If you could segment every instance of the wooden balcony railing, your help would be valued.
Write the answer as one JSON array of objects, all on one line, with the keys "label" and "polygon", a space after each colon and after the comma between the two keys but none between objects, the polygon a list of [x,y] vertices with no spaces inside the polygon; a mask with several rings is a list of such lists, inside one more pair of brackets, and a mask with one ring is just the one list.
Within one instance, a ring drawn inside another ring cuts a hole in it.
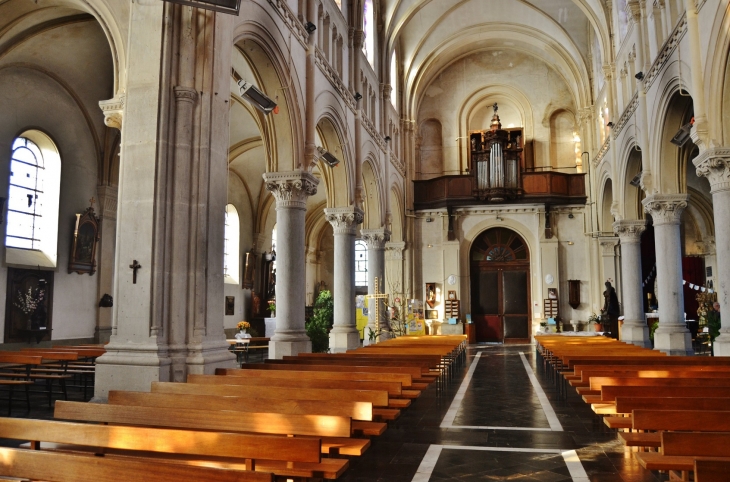
[{"label": "wooden balcony railing", "polygon": [[[586,203],[585,174],[571,174],[552,171],[521,172],[521,192],[516,198],[501,200],[498,204],[544,203],[552,205],[569,204],[582,204]],[[414,209],[418,210],[471,205],[487,205],[496,203],[478,199],[476,187],[476,180],[474,175],[449,175],[422,181],[414,181]]]}]

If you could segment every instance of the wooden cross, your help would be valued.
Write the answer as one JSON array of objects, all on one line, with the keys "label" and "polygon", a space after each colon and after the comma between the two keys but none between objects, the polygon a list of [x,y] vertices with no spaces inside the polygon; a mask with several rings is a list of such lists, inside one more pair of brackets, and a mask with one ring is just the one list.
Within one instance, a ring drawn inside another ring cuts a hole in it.
[{"label": "wooden cross", "polygon": [[132,263],[129,267],[133,270],[133,284],[136,284],[137,278],[137,270],[141,268],[142,267],[138,262],[137,260],[133,260],[133,265]]},{"label": "wooden cross", "polygon": [[375,299],[375,307],[374,309],[376,322],[378,326],[380,323],[380,315],[379,317],[380,309],[380,299],[387,304],[388,294],[380,292],[380,284],[377,276],[374,281],[375,287],[375,293],[373,294],[366,295],[365,299]]},{"label": "wooden cross", "polygon": [[89,201],[91,205],[92,209],[96,201],[94,197],[92,197]]}]

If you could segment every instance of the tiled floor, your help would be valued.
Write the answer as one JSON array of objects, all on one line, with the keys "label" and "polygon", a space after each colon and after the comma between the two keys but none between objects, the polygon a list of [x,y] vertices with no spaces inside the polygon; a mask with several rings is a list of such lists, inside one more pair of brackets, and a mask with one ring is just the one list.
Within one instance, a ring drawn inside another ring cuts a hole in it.
[{"label": "tiled floor", "polygon": [[[534,366],[534,348],[530,346],[490,346],[469,348],[467,365],[447,383],[427,389],[396,421],[391,423],[385,434],[374,439],[371,447],[364,456],[350,459],[350,468],[340,480],[350,482],[500,481],[555,481],[598,482],[611,481],[644,482],[665,480],[658,474],[643,470],[634,460],[630,451],[626,451],[614,432],[608,430],[573,391],[566,401],[558,401],[553,387]],[[478,352],[482,352],[451,425],[441,426]],[[544,401],[554,412],[556,420],[551,424],[519,354],[523,353],[545,395]]]},{"label": "tiled floor", "polygon": [[[642,469],[618,440],[616,434],[605,427],[573,390],[566,401],[559,401],[551,383],[534,366],[534,348],[530,346],[489,346],[469,348],[466,364],[448,381],[428,388],[395,422],[391,422],[385,434],[375,438],[364,456],[350,458],[350,467],[339,481],[351,482],[497,481],[653,482],[663,480],[659,475]],[[13,417],[52,418],[52,411],[38,394],[29,414],[20,400],[14,404]],[[534,388],[526,370],[525,361],[542,388],[544,395]],[[82,400],[78,390],[69,392],[69,399]],[[10,446],[17,445],[16,441],[0,440],[0,445]],[[473,360],[480,351],[479,362],[470,370]],[[471,371],[472,375],[469,384],[462,383]],[[8,409],[6,403],[0,403],[0,411]]]}]

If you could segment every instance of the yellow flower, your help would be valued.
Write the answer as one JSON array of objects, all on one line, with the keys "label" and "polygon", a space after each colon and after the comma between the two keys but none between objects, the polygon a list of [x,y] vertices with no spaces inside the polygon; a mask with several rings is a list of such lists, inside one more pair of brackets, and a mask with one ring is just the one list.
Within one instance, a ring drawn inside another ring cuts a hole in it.
[{"label": "yellow flower", "polygon": [[250,323],[246,321],[240,321],[239,323],[238,321],[237,328],[240,330],[246,329],[250,328]]}]

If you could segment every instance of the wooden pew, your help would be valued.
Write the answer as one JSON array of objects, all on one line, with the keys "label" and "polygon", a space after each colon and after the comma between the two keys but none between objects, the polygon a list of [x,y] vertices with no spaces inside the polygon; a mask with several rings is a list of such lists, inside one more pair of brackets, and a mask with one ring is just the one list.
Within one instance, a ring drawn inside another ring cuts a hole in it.
[{"label": "wooden pew", "polygon": [[[340,389],[363,390],[385,390],[389,397],[402,397],[402,388],[400,382],[364,381],[342,380],[318,380],[296,379],[270,379],[242,377],[222,377],[218,375],[202,375],[190,374],[187,380],[188,383],[219,383],[221,378],[225,379],[227,384],[237,384],[253,386],[276,386],[296,388],[325,388]],[[212,378],[217,378],[217,380],[209,380]]]},{"label": "wooden pew", "polygon": [[[650,470],[675,471],[680,473],[678,480],[689,480],[688,474],[694,470],[694,462],[696,457],[711,457],[717,461],[722,461],[730,463],[730,433],[698,433],[662,432],[661,437],[661,452],[643,452],[633,454],[643,468]],[[724,480],[729,480],[727,472]]]},{"label": "wooden pew", "polygon": [[730,387],[730,374],[723,376],[718,373],[717,378],[711,377],[705,377],[699,382],[698,377],[686,378],[677,378],[673,377],[659,378],[614,377],[593,377],[590,381],[590,388],[579,390],[587,404],[602,400],[602,389],[606,387],[633,386],[640,386],[663,387],[669,386],[676,387],[689,387],[701,385],[707,387]]},{"label": "wooden pew", "polygon": [[704,458],[695,458],[694,465],[694,482],[726,482],[730,471],[730,462],[726,461],[716,460],[702,457]]},{"label": "wooden pew", "polygon": [[[216,375],[221,375],[235,377],[256,378],[264,378],[320,380],[365,380],[372,381],[385,380],[405,382],[410,383],[410,375],[404,374],[396,374],[388,373],[382,374],[362,372],[335,372],[313,371],[302,371],[298,369],[283,370],[262,370],[250,368],[244,369],[229,369],[219,368],[215,370]],[[407,399],[389,399],[388,404],[382,407],[389,407],[393,409],[402,409],[408,407],[411,402]],[[408,391],[404,389],[402,392],[404,396],[410,396]]]},{"label": "wooden pew", "polygon": [[[301,476],[301,470],[315,471],[317,464],[321,464],[320,445],[319,439],[187,430],[116,426],[27,419],[6,419],[0,426],[0,438],[29,441],[31,448],[39,450],[87,451],[95,454],[165,458],[171,462],[179,461],[197,464],[204,460],[208,466],[244,466],[246,470],[254,470],[273,473],[280,476]],[[341,471],[347,466],[339,462]]]},{"label": "wooden pew", "polygon": [[[297,356],[284,356],[282,360],[276,360],[276,362],[313,364],[335,364],[353,366],[373,366],[394,367],[398,366],[407,367],[416,367],[421,368],[421,374],[418,376],[439,376],[438,365],[434,366],[432,362],[424,360],[420,361],[416,359],[395,359],[377,355],[369,356],[356,356],[346,355],[341,357],[331,356],[328,354],[306,354],[307,355],[325,355],[317,357],[304,356],[304,353]],[[273,360],[266,360],[267,363],[271,361]]]},{"label": "wooden pew", "polygon": [[619,436],[627,446],[639,446],[656,447],[661,445],[661,432],[669,431],[720,432],[730,432],[730,411],[702,411],[680,410],[634,410],[631,417],[627,417],[631,422],[631,429],[643,431],[651,431],[651,433],[630,433],[620,432]]},{"label": "wooden pew", "polygon": [[289,363],[284,360],[268,360],[264,364],[249,364],[241,368],[245,370],[250,369],[288,370],[309,371],[355,372],[362,372],[379,374],[392,373],[411,375],[411,384],[402,386],[413,389],[422,390],[426,388],[428,384],[434,381],[436,377],[428,377],[422,374],[420,368],[416,367],[408,367],[398,366],[392,367],[375,365],[369,366],[356,365],[344,366],[337,364],[307,364],[306,362],[300,363]]},{"label": "wooden pew", "polygon": [[87,455],[5,448],[0,448],[0,475],[18,478],[59,482],[118,482],[122,476],[125,480],[143,480],[147,482],[198,482],[204,480],[213,480],[223,482],[261,482],[274,480],[272,474],[247,471],[236,471],[217,468],[165,462],[157,459],[138,459],[99,457]]},{"label": "wooden pew", "polygon": [[194,409],[214,407],[215,410],[227,410],[245,412],[261,412],[306,415],[330,415],[368,421],[372,419],[372,403],[368,402],[348,401],[338,401],[332,400],[325,404],[315,400],[305,400],[254,398],[250,396],[224,396],[208,394],[197,395],[191,394],[180,396],[176,394],[122,391],[109,391],[108,403],[112,405],[143,406],[176,409]]},{"label": "wooden pew", "polygon": [[[8,400],[8,417],[12,412],[12,398],[15,386],[23,386],[25,390],[26,396],[27,409],[30,410],[30,405],[29,386],[34,383],[30,377],[31,371],[34,366],[39,366],[42,362],[42,357],[39,356],[13,352],[0,352],[0,364],[8,364],[4,367],[0,366],[0,377],[4,374],[10,374],[9,379],[4,378],[0,378],[0,385],[7,386],[9,391]],[[16,372],[4,371],[14,367],[21,367],[25,372],[20,374]]]},{"label": "wooden pew", "polygon": [[[383,399],[387,400],[387,391],[364,390],[328,389],[298,389],[282,387],[235,385],[226,384],[226,377],[212,376],[199,379],[200,383],[185,383],[153,382],[152,391],[159,393],[178,393],[207,394],[220,396],[233,395],[263,398],[278,398],[286,400],[317,400],[328,401],[333,400],[358,401],[382,403]],[[366,421],[353,421],[351,425],[352,432],[371,436],[376,435],[381,435],[387,427],[386,423]]]}]

